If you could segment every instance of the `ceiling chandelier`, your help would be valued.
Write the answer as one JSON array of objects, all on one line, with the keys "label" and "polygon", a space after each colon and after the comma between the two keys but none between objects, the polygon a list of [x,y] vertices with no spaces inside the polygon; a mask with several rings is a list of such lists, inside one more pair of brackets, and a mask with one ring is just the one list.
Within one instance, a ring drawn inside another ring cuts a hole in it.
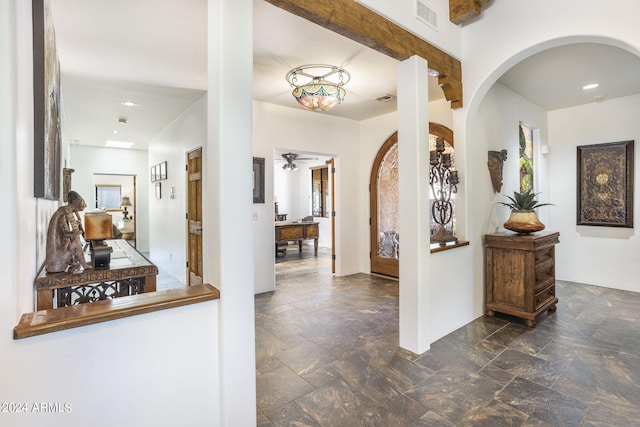
[{"label": "ceiling chandelier", "polygon": [[[293,88],[292,94],[301,105],[310,110],[315,111],[327,111],[343,101],[346,91],[342,86],[346,84],[351,78],[350,74],[345,69],[336,66],[320,64],[312,64],[294,68],[287,73],[286,79]],[[299,78],[305,81],[299,82]]]}]

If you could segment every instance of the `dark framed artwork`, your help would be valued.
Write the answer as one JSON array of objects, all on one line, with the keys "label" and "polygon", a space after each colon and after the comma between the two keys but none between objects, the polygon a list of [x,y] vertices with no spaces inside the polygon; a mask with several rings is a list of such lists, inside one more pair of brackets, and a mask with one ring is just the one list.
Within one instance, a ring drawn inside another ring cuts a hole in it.
[{"label": "dark framed artwork", "polygon": [[60,74],[59,63],[56,48],[54,25],[48,0],[32,0],[33,42],[34,119],[34,197],[59,201],[61,188],[61,149],[60,116]]},{"label": "dark framed artwork", "polygon": [[157,179],[156,170],[156,166],[154,166],[150,168],[150,176],[151,182],[155,182]]},{"label": "dark framed artwork", "polygon": [[156,182],[155,185],[155,193],[156,199],[161,199],[161,182]]},{"label": "dark framed artwork", "polygon": [[253,157],[253,203],[265,203],[265,158]]},{"label": "dark framed artwork", "polygon": [[167,162],[165,161],[158,165],[159,169],[159,179],[162,180],[166,180],[167,178]]},{"label": "dark framed artwork", "polygon": [[604,226],[633,228],[634,152],[634,140],[627,141],[579,146],[577,148],[577,225]]}]

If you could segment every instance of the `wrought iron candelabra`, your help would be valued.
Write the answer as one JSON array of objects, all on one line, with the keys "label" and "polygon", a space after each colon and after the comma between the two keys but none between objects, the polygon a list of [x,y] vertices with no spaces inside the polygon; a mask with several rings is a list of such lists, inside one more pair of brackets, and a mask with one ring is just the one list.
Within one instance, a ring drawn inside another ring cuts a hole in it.
[{"label": "wrought iron candelabra", "polygon": [[[445,140],[441,137],[436,138],[436,147],[435,151],[430,151],[430,167],[429,182],[434,199],[434,201],[431,209],[432,217],[439,227],[436,233],[430,239],[431,243],[437,243],[443,246],[450,242],[457,242],[457,237],[452,233],[453,225],[453,211],[454,207],[451,199],[453,194],[457,193],[457,186],[459,179],[457,171],[452,169],[451,154],[445,152]],[[451,223],[449,229],[446,227]]]}]

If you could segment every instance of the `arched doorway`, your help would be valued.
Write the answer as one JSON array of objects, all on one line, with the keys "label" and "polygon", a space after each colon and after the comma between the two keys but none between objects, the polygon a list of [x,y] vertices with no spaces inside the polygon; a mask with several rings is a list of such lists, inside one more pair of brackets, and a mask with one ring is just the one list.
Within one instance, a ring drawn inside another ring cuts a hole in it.
[{"label": "arched doorway", "polygon": [[396,132],[387,139],[378,152],[372,167],[370,181],[370,244],[371,272],[395,277],[399,276],[399,233],[398,162],[398,134]]},{"label": "arched doorway", "polygon": [[[371,272],[399,278],[400,232],[399,216],[398,158],[398,135],[396,131],[384,143],[379,150],[373,163],[370,178],[370,246]],[[434,137],[443,137],[453,148],[453,132],[448,127],[434,123],[429,123],[430,139]]]}]

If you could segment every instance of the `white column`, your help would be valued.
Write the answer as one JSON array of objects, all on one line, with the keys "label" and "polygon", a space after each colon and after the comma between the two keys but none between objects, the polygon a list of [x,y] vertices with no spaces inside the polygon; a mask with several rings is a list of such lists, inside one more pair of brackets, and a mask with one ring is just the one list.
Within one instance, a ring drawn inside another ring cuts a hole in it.
[{"label": "white column", "polygon": [[[26,255],[28,252],[18,252],[19,234],[17,229],[26,227],[18,222],[18,206],[19,202],[17,191],[16,147],[19,141],[24,147],[30,140],[18,136],[16,107],[19,90],[18,85],[20,81],[16,72],[18,60],[15,48],[18,42],[16,38],[16,2],[0,2],[0,94],[0,153],[0,174],[2,194],[5,205],[0,211],[0,222],[5,225],[3,232],[4,236],[0,245],[0,269],[3,273],[3,280],[6,285],[3,298],[5,302],[0,305],[2,313],[0,317],[3,326],[17,321],[18,305],[20,309],[30,309],[24,304],[16,304],[20,287],[17,278],[20,255]],[[33,83],[29,75],[28,82]],[[28,267],[25,271],[32,272]],[[33,258],[34,252],[29,253]],[[31,11],[30,4],[27,11]],[[24,4],[20,9],[25,9]]]},{"label": "white column", "polygon": [[220,426],[256,426],[254,291],[252,200],[252,78],[253,56],[253,0],[209,0],[208,71],[208,139],[204,148],[203,205],[204,239],[203,256],[204,280],[218,287],[221,292],[219,316],[220,422]]},{"label": "white column", "polygon": [[429,349],[429,339],[430,315],[428,311],[429,293],[429,233],[430,215],[428,207],[428,80],[426,60],[414,56],[400,63],[398,67],[398,136],[399,178],[400,257],[399,340],[400,346],[415,353],[419,354]]}]

